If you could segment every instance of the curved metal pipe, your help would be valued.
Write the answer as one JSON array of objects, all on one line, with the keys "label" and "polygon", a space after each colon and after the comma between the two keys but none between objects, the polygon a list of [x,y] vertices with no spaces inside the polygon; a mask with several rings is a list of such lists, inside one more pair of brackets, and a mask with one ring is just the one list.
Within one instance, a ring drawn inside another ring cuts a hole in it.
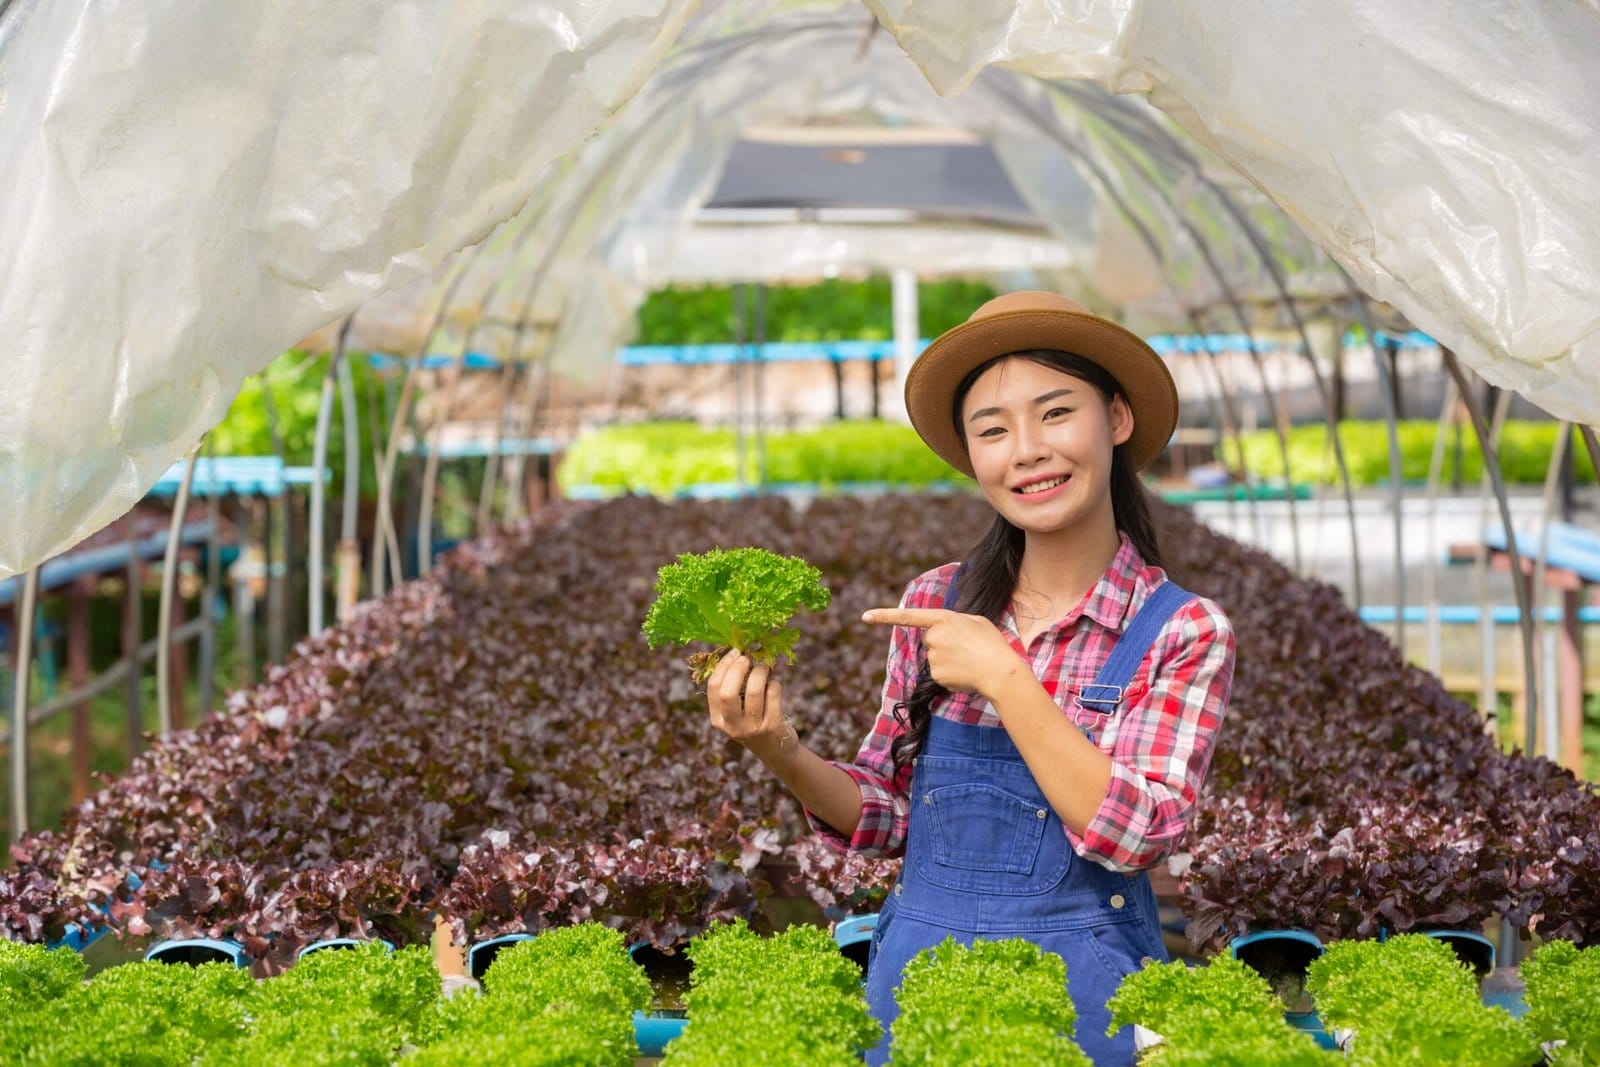
[{"label": "curved metal pipe", "polygon": [[[398,445],[402,430],[409,416],[410,407],[416,387],[416,374],[446,316],[449,307],[468,272],[468,268],[484,251],[488,243],[484,241],[457,265],[454,275],[448,282],[427,330],[423,334],[414,359],[406,363],[401,391],[392,416],[378,471],[377,527],[375,531],[370,568],[371,595],[375,598],[384,594],[385,534],[394,535],[392,508],[392,484],[398,457]],[[398,586],[400,560],[396,558],[394,562]],[[399,552],[397,545],[394,552],[398,558]]]},{"label": "curved metal pipe", "polygon": [[[1362,575],[1351,475],[1338,431],[1338,413],[1335,409],[1332,395],[1317,363],[1307,329],[1280,266],[1271,253],[1270,245],[1248,214],[1232,195],[1209,176],[1191,150],[1161,125],[1133,112],[1131,103],[1108,97],[1104,101],[1148,134],[1152,133],[1186,166],[1188,174],[1198,181],[1216,197],[1248,240],[1267,272],[1302,344],[1324,412],[1328,435],[1331,443],[1345,501],[1351,551],[1353,591],[1356,609],[1360,609],[1364,602]],[[1137,136],[1137,130],[1122,126],[1131,135]],[[1066,89],[1069,83],[1050,83]]]},{"label": "curved metal pipe", "polygon": [[1505,532],[1514,588],[1521,617],[1519,629],[1522,637],[1528,715],[1535,716],[1537,707],[1537,683],[1534,668],[1534,653],[1527,583],[1523,579],[1523,565],[1509,508],[1508,497],[1499,463],[1498,454],[1479,405],[1473,396],[1464,374],[1454,354],[1449,348],[1441,346],[1445,364],[1467,406],[1483,454],[1484,470],[1492,482]]},{"label": "curved metal pipe", "polygon": [[13,685],[12,720],[10,737],[11,753],[11,840],[17,842],[29,832],[29,815],[28,706],[30,694],[33,627],[39,583],[39,569],[37,565],[15,579],[22,585],[18,613],[15,618],[17,630],[17,671]]},{"label": "curved metal pipe", "polygon": [[171,671],[172,605],[177,583],[178,557],[182,539],[182,530],[200,446],[198,444],[188,455],[182,480],[175,500],[164,557],[159,606],[156,668],[159,736],[166,737],[172,730],[171,695]]},{"label": "curved metal pipe", "polygon": [[[1068,139],[1060,129],[1016,92],[1015,84],[997,78],[990,82],[979,82],[998,99],[1026,118],[1041,132],[1077,160],[1099,184],[1104,194],[1132,227],[1154,260],[1166,266],[1160,245],[1142,217],[1133,210],[1101,167],[1098,160]],[[1225,401],[1228,416],[1237,428],[1239,422],[1231,384],[1223,377],[1217,357],[1208,344],[1203,348]],[[1259,503],[1253,490],[1254,483],[1246,480],[1252,490],[1246,497],[1253,524],[1260,525]],[[1208,335],[1195,310],[1185,307],[1185,313],[1202,336]],[[1236,446],[1242,459],[1242,444],[1236,432]],[[1169,290],[1181,305],[1183,301],[1169,285]]]},{"label": "curved metal pipe", "polygon": [[[452,376],[446,388],[443,412],[424,436],[425,451],[423,479],[420,491],[418,529],[418,569],[423,576],[432,572],[432,522],[433,502],[439,464],[439,445],[444,426],[457,401],[461,379],[466,372],[466,359],[488,306],[498,295],[506,274],[502,272],[495,276],[478,302],[477,314],[464,334],[455,356]],[[507,251],[507,259],[514,262],[544,216],[546,208],[541,207],[524,223]],[[493,462],[486,456],[486,466]]]},{"label": "curved metal pipe", "polygon": [[1259,483],[1255,475],[1243,461],[1242,421],[1236,407],[1232,387],[1223,373],[1220,359],[1210,343],[1210,331],[1197,313],[1191,309],[1187,314],[1193,329],[1205,341],[1202,346],[1204,364],[1211,373],[1218,389],[1221,405],[1220,410],[1226,434],[1231,434],[1234,449],[1247,491],[1244,502],[1254,531],[1258,534],[1264,528],[1260,512],[1260,501],[1255,490]]},{"label": "curved metal pipe", "polygon": [[[1237,320],[1245,338],[1247,351],[1261,385],[1263,397],[1272,406],[1272,423],[1279,446],[1287,490],[1285,498],[1290,528],[1294,571],[1303,574],[1304,564],[1296,504],[1292,490],[1292,476],[1282,396],[1269,381],[1261,354],[1253,334],[1252,324],[1235,289],[1223,270],[1208,241],[1188,217],[1169,203],[1174,219],[1194,244],[1207,269],[1222,291],[1227,304]],[[1161,193],[1158,184],[1139,158],[1129,151],[1121,151],[1123,157],[1154,193]]]}]

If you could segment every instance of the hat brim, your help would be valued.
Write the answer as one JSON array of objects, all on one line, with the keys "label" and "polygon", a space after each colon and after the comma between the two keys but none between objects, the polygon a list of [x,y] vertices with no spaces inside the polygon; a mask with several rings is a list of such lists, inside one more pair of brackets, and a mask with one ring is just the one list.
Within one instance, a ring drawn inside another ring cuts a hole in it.
[{"label": "hat brim", "polygon": [[906,409],[914,428],[934,452],[958,470],[973,477],[972,466],[952,414],[955,391],[970,372],[992,358],[1017,352],[1042,349],[1069,352],[1096,363],[1116,379],[1134,416],[1134,430],[1125,446],[1135,470],[1143,469],[1163,450],[1176,428],[1179,406],[1176,386],[1165,363],[1143,339],[1115,323],[1090,314],[1051,309],[1028,309],[1003,312],[958,325],[940,335],[921,353],[909,371],[905,386]]}]

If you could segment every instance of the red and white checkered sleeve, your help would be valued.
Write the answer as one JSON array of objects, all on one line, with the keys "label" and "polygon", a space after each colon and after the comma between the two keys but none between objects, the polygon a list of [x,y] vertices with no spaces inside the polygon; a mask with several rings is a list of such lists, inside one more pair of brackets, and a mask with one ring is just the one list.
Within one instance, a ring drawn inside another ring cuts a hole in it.
[{"label": "red and white checkered sleeve", "polygon": [[1235,658],[1235,640],[1230,621],[1214,602],[1199,597],[1183,607],[1165,626],[1151,658],[1149,687],[1144,697],[1124,710],[1111,746],[1112,771],[1108,794],[1082,836],[1073,842],[1079,854],[1113,870],[1130,871],[1149,868],[1174,851],[1187,829],[1188,820],[1203,783],[1231,692]]},{"label": "red and white checkered sleeve", "polygon": [[[826,844],[841,851],[848,850],[875,856],[896,857],[903,853],[909,816],[910,766],[897,773],[892,759],[892,745],[904,730],[895,706],[909,698],[915,686],[922,656],[920,630],[897,626],[892,629],[885,681],[879,711],[853,762],[832,761],[856,782],[862,797],[861,817],[853,834],[842,834],[808,810],[804,813],[810,825]],[[942,601],[942,587],[935,591],[932,572],[912,583],[901,598],[900,607],[938,606]]]}]

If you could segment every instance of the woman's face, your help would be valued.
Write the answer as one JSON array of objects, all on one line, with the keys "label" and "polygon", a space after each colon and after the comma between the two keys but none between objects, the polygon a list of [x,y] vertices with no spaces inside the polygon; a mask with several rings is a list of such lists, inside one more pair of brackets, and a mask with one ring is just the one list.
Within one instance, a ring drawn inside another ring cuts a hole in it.
[{"label": "woman's face", "polygon": [[960,418],[976,480],[989,501],[1010,523],[1029,533],[1048,533],[1074,528],[1112,513],[1109,491],[1113,446],[1127,442],[1134,426],[1131,412],[1119,396],[1108,404],[1092,384],[1029,359],[1017,357],[1001,360],[979,376],[962,400]]}]

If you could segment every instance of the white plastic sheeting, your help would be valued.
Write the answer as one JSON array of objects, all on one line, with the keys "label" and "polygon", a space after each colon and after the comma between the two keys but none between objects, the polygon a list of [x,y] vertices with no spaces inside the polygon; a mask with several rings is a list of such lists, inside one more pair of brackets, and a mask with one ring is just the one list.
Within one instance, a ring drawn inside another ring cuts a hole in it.
[{"label": "white plastic sheeting", "polygon": [[[669,262],[741,126],[829,114],[966,126],[989,139],[1015,185],[1078,264],[1063,279],[1135,319],[1196,318],[1218,326],[1283,289],[1308,302],[1335,300],[1343,285],[1307,232],[1369,292],[1452,346],[1477,371],[1569,419],[1600,421],[1600,15],[1594,5],[1412,4],[1343,0],[1313,9],[1258,1],[1206,6],[1152,0],[868,2],[935,86],[956,96],[935,98],[856,4],[707,3],[650,87],[577,155],[557,163],[632,95],[685,27],[690,1],[272,4],[244,12],[176,0],[113,11],[81,0],[13,0],[0,17],[0,145],[9,195],[0,202],[0,516],[0,577],[34,563],[119,515],[222,414],[243,377],[307,332],[406,282],[443,310],[444,343],[489,342],[575,366],[607,358],[651,272]],[[1061,193],[1086,184],[1097,198],[1090,214]],[[1217,166],[1212,152],[1234,164],[1277,204]],[[1142,91],[1189,136],[1138,100],[1111,94]],[[480,246],[448,258],[513,215]],[[1137,263],[1164,272],[1153,286]]]},{"label": "white plastic sheeting", "polygon": [[11,0],[0,24],[0,153],[5,175],[0,221],[0,576],[15,572],[77,541],[124,512],[225,413],[242,380],[295,340],[383,290],[417,278],[521,208],[547,164],[579,144],[649,76],[695,6],[690,0],[630,0],[628,4],[511,0],[430,3],[363,0],[332,5],[300,1],[241,6],[168,0],[109,6],[79,0]]},{"label": "white plastic sheeting", "polygon": [[1022,0],[865,0],[942,92],[956,92],[996,62],[1047,79],[1091,79],[1116,92],[1139,92],[1263,188],[1374,297],[1392,305],[1494,384],[1515,390],[1559,417],[1594,425],[1600,416],[1600,5],[1581,3],[1350,0],[1312,5],[1253,0],[1206,4],[1175,0]]}]

